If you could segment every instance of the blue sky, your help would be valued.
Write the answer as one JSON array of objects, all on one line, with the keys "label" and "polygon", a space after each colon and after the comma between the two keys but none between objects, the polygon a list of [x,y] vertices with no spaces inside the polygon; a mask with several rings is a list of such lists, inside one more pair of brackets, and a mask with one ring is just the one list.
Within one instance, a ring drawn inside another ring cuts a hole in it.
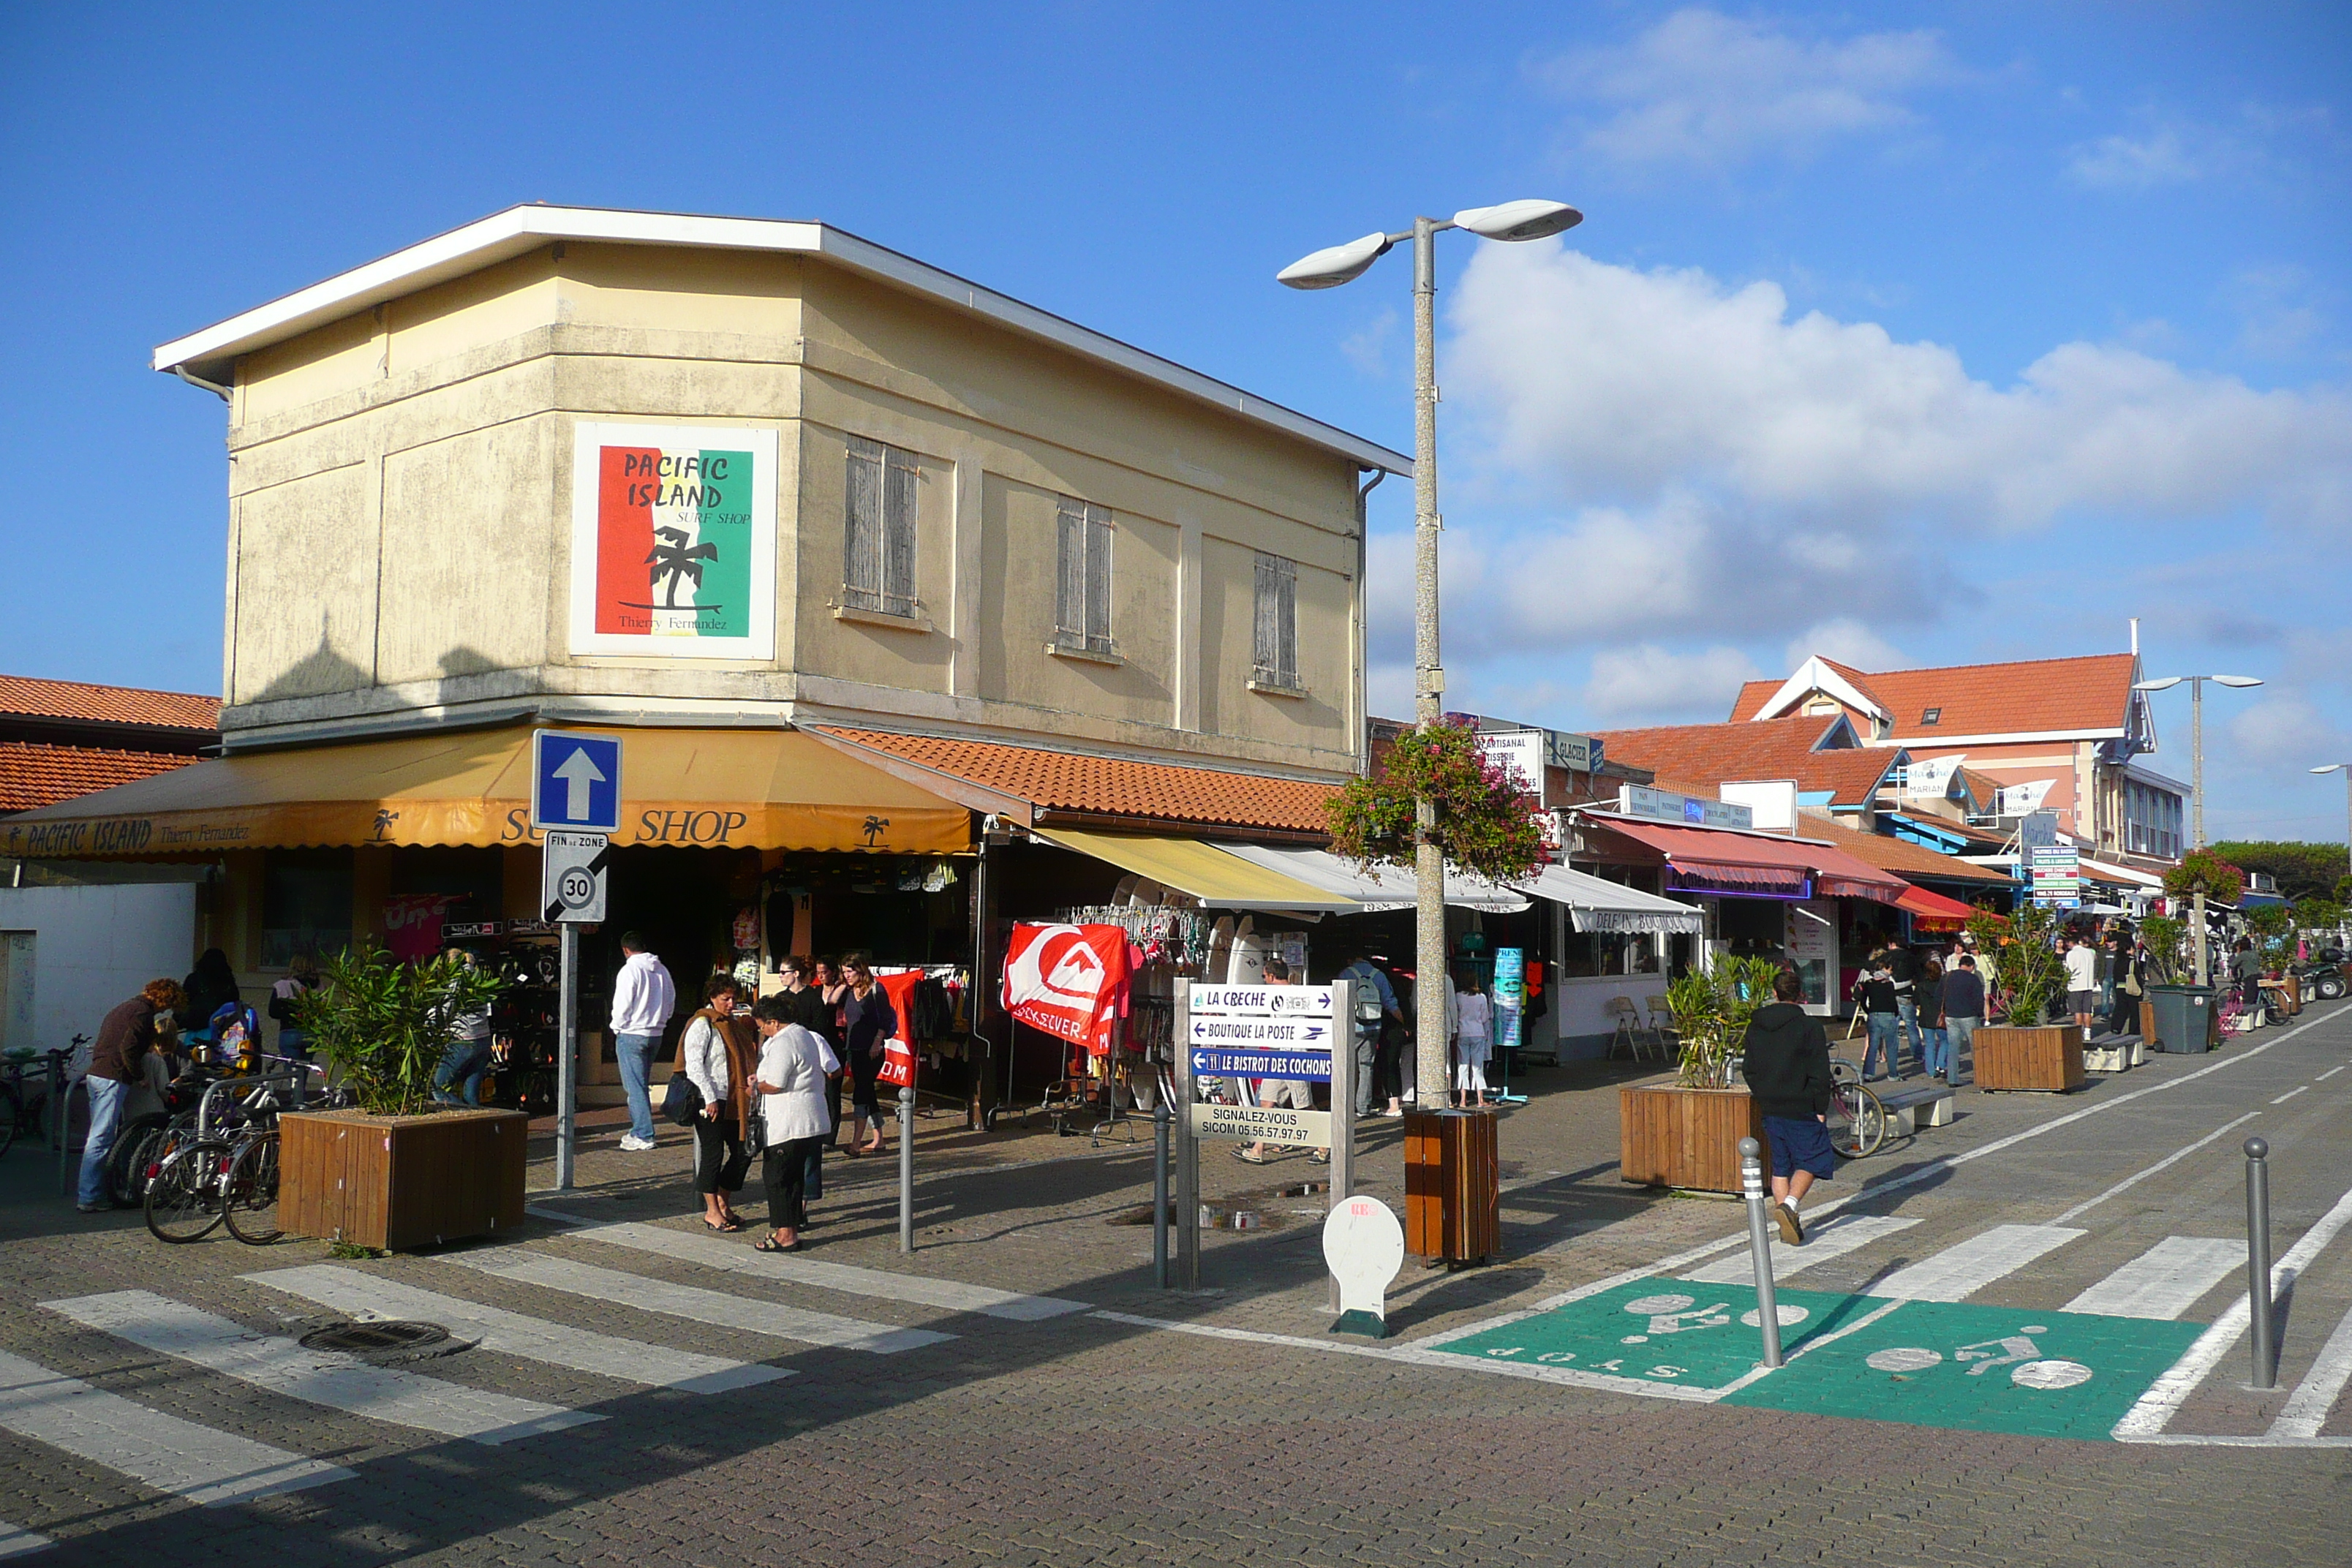
[{"label": "blue sky", "polygon": [[[153,343],[521,199],[825,219],[1399,447],[1410,446],[1407,265],[1395,256],[1347,289],[1301,296],[1271,277],[1304,251],[1429,213],[1536,194],[1576,202],[1589,218],[1559,242],[1514,247],[1442,241],[1448,663],[1455,703],[1575,729],[1721,716],[1735,684],[1819,650],[1883,667],[2114,650],[2138,615],[2151,674],[2218,669],[2265,677],[2262,691],[2217,695],[2207,739],[2215,836],[2341,837],[2342,785],[2304,768],[2352,756],[2352,301],[2351,12],[2336,5],[1886,5],[1838,10],[1646,5],[441,7],[9,7],[0,20],[0,447],[21,479],[6,523],[22,584],[0,636],[0,669],[216,690],[226,489],[218,403],[144,368]],[[1391,574],[1375,581],[1377,695],[1402,709],[1410,635]],[[1406,486],[1375,495],[1380,562],[1401,564]],[[2187,774],[2185,698],[2159,698],[2166,771]]]}]

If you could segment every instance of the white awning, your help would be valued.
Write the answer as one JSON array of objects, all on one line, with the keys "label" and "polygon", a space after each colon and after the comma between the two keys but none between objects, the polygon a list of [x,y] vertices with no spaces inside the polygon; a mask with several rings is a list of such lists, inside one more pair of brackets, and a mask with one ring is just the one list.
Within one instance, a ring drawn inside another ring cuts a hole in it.
[{"label": "white awning", "polygon": [[[1411,870],[1387,867],[1369,873],[1359,872],[1352,863],[1324,850],[1220,843],[1220,849],[1340,897],[1354,900],[1366,912],[1414,907],[1417,896],[1416,879]],[[1498,913],[1517,912],[1528,907],[1528,899],[1517,890],[1502,887],[1450,868],[1445,879],[1445,902],[1453,906]]]},{"label": "white awning", "polygon": [[1548,864],[1533,879],[1519,885],[1530,893],[1567,907],[1579,932],[1661,932],[1698,934],[1703,929],[1703,914],[1697,908],[1564,867]]}]

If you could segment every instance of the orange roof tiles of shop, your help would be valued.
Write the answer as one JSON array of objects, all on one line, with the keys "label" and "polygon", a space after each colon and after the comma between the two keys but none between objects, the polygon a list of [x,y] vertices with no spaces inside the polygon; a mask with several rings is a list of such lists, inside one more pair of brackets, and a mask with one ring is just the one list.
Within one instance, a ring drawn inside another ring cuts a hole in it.
[{"label": "orange roof tiles of shop", "polygon": [[1979,867],[1897,837],[1863,832],[1844,826],[1816,813],[1805,812],[1799,816],[1798,836],[1828,840],[1859,860],[1912,881],[1923,878],[1999,886],[2011,885],[2012,878],[1993,868]]},{"label": "orange roof tiles of shop", "polygon": [[221,701],[214,697],[32,678],[0,675],[0,714],[20,715],[213,731],[218,728]]},{"label": "orange roof tiles of shop", "polygon": [[199,759],[180,754],[105,750],[11,742],[0,742],[0,812],[26,811],[148,777],[190,764]]},{"label": "orange roof tiles of shop", "polygon": [[1047,811],[1295,832],[1322,833],[1326,826],[1324,805],[1337,792],[1332,784],[1189,766],[1123,760],[1003,743],[817,726],[813,731],[1018,799]]},{"label": "orange roof tiles of shop", "polygon": [[1818,751],[1813,749],[1840,721],[1836,716],[1800,716],[1770,721],[1596,731],[1608,758],[1671,777],[1715,785],[1732,781],[1795,780],[1801,794],[1830,792],[1833,805],[1864,805],[1894,762],[1889,751],[1845,747]]},{"label": "orange roof tiles of shop", "polygon": [[[1929,744],[1944,737],[2119,729],[2127,721],[2136,655],[2120,654],[1881,672],[1860,672],[1825,659],[1826,664],[1881,703],[1892,716],[1891,739]],[[1732,721],[1744,721],[1759,711],[1786,681],[1760,680],[1745,683],[1732,708]],[[1936,725],[1922,725],[1922,715],[1930,708],[1942,710]]]}]

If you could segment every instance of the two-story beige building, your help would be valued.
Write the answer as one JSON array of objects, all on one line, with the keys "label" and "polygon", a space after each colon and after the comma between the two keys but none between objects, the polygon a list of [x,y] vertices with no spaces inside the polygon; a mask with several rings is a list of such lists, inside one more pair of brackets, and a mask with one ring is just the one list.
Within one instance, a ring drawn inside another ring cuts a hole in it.
[{"label": "two-story beige building", "polygon": [[[221,759],[7,824],[9,854],[207,857],[222,867],[206,934],[257,989],[300,953],[363,935],[420,947],[441,928],[540,915],[538,842],[527,818],[530,731],[604,728],[626,737],[625,816],[614,846],[614,923],[644,926],[687,984],[713,964],[851,947],[912,965],[972,953],[971,855],[987,819],[1182,839],[1313,837],[1324,793],[1364,762],[1364,489],[1412,464],[1402,455],[824,225],[523,205],[412,247],[160,347],[154,365],[226,399],[229,461]],[[1114,867],[1100,886],[1029,889],[1037,906],[1108,895]],[[1296,884],[1269,886],[1265,907],[1312,907]]]}]

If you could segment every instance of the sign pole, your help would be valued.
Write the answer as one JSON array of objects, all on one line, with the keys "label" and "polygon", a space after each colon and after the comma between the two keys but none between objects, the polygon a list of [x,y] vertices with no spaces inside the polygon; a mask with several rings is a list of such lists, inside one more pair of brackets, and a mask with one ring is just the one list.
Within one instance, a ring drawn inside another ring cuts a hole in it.
[{"label": "sign pole", "polygon": [[[1330,1173],[1327,1201],[1327,1216],[1337,1213],[1352,1193],[1352,1156],[1358,1024],[1353,1007],[1356,983],[1343,980],[1333,983],[1332,1066],[1330,1082],[1331,1117]],[[1335,1273],[1330,1283],[1330,1310],[1336,1313],[1343,1310],[1339,1280]]]},{"label": "sign pole", "polygon": [[1179,981],[1176,987],[1174,1037],[1177,1042],[1175,1083],[1177,1091],[1177,1215],[1183,1279],[1187,1289],[1199,1288],[1201,1237],[1199,1219],[1200,1197],[1198,1140],[1192,1129],[1192,1109],[1198,1096],[1191,1062],[1191,981]]},{"label": "sign pole", "polygon": [[558,1038],[557,1136],[556,1186],[560,1192],[573,1188],[576,1140],[576,1078],[578,924],[567,921],[560,926],[560,990]]}]

